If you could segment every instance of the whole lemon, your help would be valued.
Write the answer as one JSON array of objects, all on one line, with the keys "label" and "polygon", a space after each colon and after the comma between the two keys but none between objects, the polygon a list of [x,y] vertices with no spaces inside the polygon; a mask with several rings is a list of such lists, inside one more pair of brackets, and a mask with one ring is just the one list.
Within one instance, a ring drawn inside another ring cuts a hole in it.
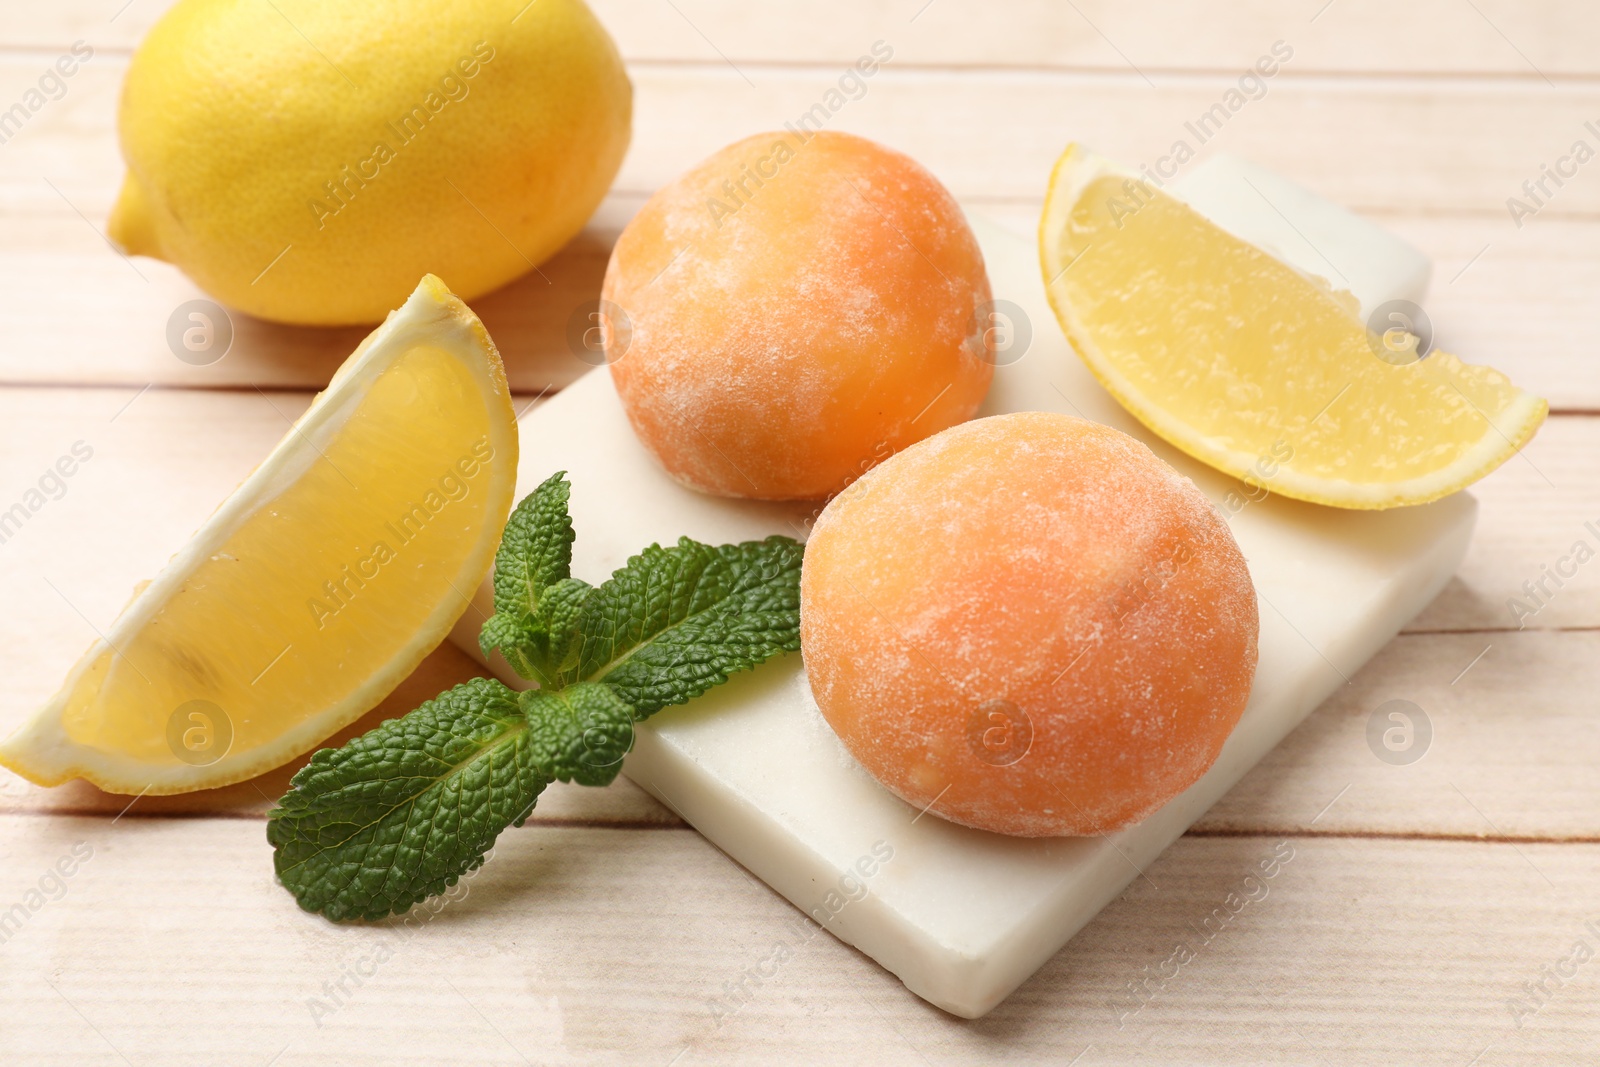
[{"label": "whole lemon", "polygon": [[252,315],[285,322],[332,325],[374,322],[399,305],[425,273],[436,273],[466,300],[497,287],[546,260],[582,228],[615,177],[630,137],[631,87],[613,41],[581,0],[397,0],[379,5],[355,0],[180,0],[152,29],[133,58],[123,88],[118,124],[128,173],[109,222],[110,235],[126,252],[169,260],[216,298]]}]

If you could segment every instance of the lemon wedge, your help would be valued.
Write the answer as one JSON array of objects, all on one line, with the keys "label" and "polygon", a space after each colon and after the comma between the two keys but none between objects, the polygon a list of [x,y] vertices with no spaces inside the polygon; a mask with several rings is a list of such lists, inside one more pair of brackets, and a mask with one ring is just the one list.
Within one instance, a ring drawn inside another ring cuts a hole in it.
[{"label": "lemon wedge", "polygon": [[1417,361],[1403,339],[1374,337],[1360,319],[1355,300],[1219,228],[1179,201],[1148,185],[1125,185],[1128,175],[1074,144],[1061,156],[1053,170],[1039,229],[1040,260],[1049,301],[1074,348],[1103,385],[1137,418],[1170,443],[1213,467],[1287,496],[1344,508],[1373,509],[1425,503],[1461,489],[1498,467],[1530,439],[1547,414],[1547,402],[1515,387],[1504,374],[1434,350]]},{"label": "lemon wedge", "polygon": [[490,568],[514,495],[518,442],[509,391],[498,353],[478,318],[431,274],[354,352],[279,444],[77,662],[58,693],[0,748],[0,763],[38,784],[53,785],[77,776],[111,792],[167,794],[225,785],[282,765],[376,706],[443,639]]}]

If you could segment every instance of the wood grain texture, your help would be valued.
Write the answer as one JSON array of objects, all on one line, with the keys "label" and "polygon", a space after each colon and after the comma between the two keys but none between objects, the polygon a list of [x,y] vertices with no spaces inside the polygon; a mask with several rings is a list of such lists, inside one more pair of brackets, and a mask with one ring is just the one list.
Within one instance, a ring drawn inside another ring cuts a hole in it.
[{"label": "wood grain texture", "polygon": [[[1600,841],[1600,787],[1591,770],[1600,760],[1600,733],[1594,731],[1591,693],[1600,687],[1600,632],[1408,634],[1394,641],[1271,753],[1195,825],[1200,834],[1383,835],[1503,841]],[[534,811],[535,822],[606,826],[680,826],[678,818],[624,778],[605,790],[552,785]],[[129,810],[129,817],[222,815],[247,819],[262,818],[304,759],[250,781],[194,794],[143,798]],[[133,798],[104,794],[82,782],[43,790],[0,769],[0,813],[117,815]],[[378,708],[329,742],[339,743],[478,673],[476,664],[450,645],[442,646]],[[1379,760],[1367,739],[1368,721],[1392,700],[1410,701],[1427,715],[1432,733],[1416,763],[1396,766]]]},{"label": "wood grain texture", "polygon": [[[1503,369],[1563,410],[1600,410],[1600,378],[1586,371],[1587,341],[1600,325],[1595,303],[1583,298],[1600,280],[1592,254],[1600,212],[1600,183],[1574,180],[1519,229],[1503,203],[1600,113],[1600,88],[1585,83],[1509,91],[1488,84],[1414,85],[1303,79],[1284,82],[1241,112],[1201,152],[1240,151],[1370,215],[1412,240],[1438,264],[1430,307],[1442,346]],[[86,382],[133,385],[320,387],[365,331],[290,328],[234,316],[235,346],[220,363],[194,368],[174,357],[166,332],[178,306],[203,294],[170,264],[115,254],[104,238],[104,220],[122,173],[113,130],[115,90],[126,58],[111,53],[92,60],[0,153],[0,291],[18,342],[0,350],[0,382]],[[890,64],[835,118],[837,127],[878,137],[917,156],[977,210],[1031,230],[1050,164],[1066,141],[1078,138],[1127,163],[1154,160],[1178,137],[1195,142],[1183,125],[1214,102],[1219,91],[1191,77],[1157,89],[1111,75],[896,72]],[[587,369],[569,341],[569,323],[598,292],[611,242],[648,193],[724,142],[793,118],[815,103],[829,79],[784,68],[768,69],[752,89],[726,68],[662,66],[634,70],[638,96],[635,145],[613,192],[584,235],[542,268],[473,303],[502,349],[514,388],[525,391],[562,387]],[[0,100],[35,76],[32,58],[0,55]],[[1331,146],[1370,162],[1332,170],[1324,163]],[[1478,150],[1485,123],[1497,130],[1494,154]],[[1016,126],[991,122],[992,113],[1020,110]]]},{"label": "wood grain texture", "polygon": [[[1583,938],[1592,946],[1600,846],[1252,837],[1182,839],[1007,1002],[978,1022],[954,1019],[918,1000],[869,960],[801,920],[800,914],[692,832],[535,827],[507,833],[458,901],[400,922],[338,927],[301,911],[273,881],[259,826],[234,820],[0,818],[0,907],[25,906],[0,950],[0,992],[9,1008],[0,1057],[33,1065],[276,1063],[280,1067],[346,1064],[937,1064],[958,1063],[1093,1064],[1397,1064],[1459,1067],[1489,1048],[1479,1064],[1565,1064],[1600,1040],[1592,961],[1518,1025],[1508,1003]],[[59,886],[47,873],[74,848],[92,851]],[[1194,956],[1174,974],[1162,965],[1181,944]],[[1282,859],[1271,879],[1247,877],[1274,854]]]},{"label": "wood grain texture", "polygon": [[[1347,722],[1336,744],[1309,724],[1293,737],[1319,740],[1299,756],[1293,738],[1261,767],[1290,759],[1289,770],[1214,813],[1217,826],[1270,830],[1301,828],[1357,768],[1385,787],[1428,780],[1440,757],[1401,776],[1371,757],[1355,719],[1392,695],[1436,710],[1438,695],[1467,701],[1469,720],[1490,730],[1455,766],[1490,766],[1493,792],[1513,797],[1543,751],[1552,770],[1600,757],[1600,751],[1562,743],[1583,721],[1560,700],[1588,692],[1574,681],[1594,647],[1594,632],[1562,633],[1563,628],[1600,626],[1600,567],[1585,565],[1558,587],[1545,578],[1550,597],[1522,620],[1506,606],[1515,597],[1528,602],[1520,583],[1539,579],[1583,538],[1600,550],[1600,536],[1584,526],[1600,520],[1600,487],[1589,472],[1600,443],[1600,417],[1562,417],[1551,420],[1527,451],[1474,488],[1481,502],[1479,527],[1463,567],[1438,600],[1407,628],[1415,635],[1395,644],[1317,715]],[[0,646],[10,682],[0,694],[0,730],[9,731],[53,692],[80,651],[110,624],[136,582],[151,576],[270,449],[309,402],[309,394],[242,390],[11,388],[0,388],[0,509],[15,503],[78,441],[95,450],[60,490],[0,545],[0,597],[14,609],[0,620]],[[1410,803],[1390,811],[1379,793],[1368,807],[1329,812],[1330,827],[1476,835],[1486,831],[1461,804]],[[1566,836],[1600,833],[1595,793],[1565,778],[1564,792],[1540,791],[1513,821],[1518,831]],[[605,800],[588,800],[586,791],[555,790],[537,817],[623,822],[677,820],[631,785]],[[282,790],[291,768],[217,792],[164,799],[151,811],[260,813]],[[365,729],[474,674],[472,661],[446,645],[401,690],[359,725]],[[126,802],[80,785],[62,791],[22,789],[17,806],[114,813]],[[1505,719],[1497,709],[1517,684],[1557,703],[1548,720]],[[1502,645],[1456,685],[1446,685],[1486,644]],[[1506,744],[1540,744],[1516,765],[1505,762]],[[1516,671],[1501,687],[1478,688],[1507,669]],[[1425,663],[1438,663],[1431,677],[1420,676]],[[1265,773],[1260,767],[1239,789]]]},{"label": "wood grain texture", "polygon": [[[294,767],[207,794],[128,801],[81,784],[44,791],[0,772],[0,1062],[35,1064],[769,1064],[1420,1064],[1452,1067],[1589,1062],[1600,1043],[1600,963],[1550,979],[1579,941],[1600,950],[1600,831],[1593,698],[1600,676],[1600,563],[1553,581],[1581,539],[1600,550],[1600,380],[1591,351],[1600,321],[1600,182],[1586,168],[1518,228],[1505,204],[1600,119],[1600,20],[1582,0],[1332,0],[1149,3],[958,0],[593,0],[628,61],[636,92],[635,141],[617,184],[583,236],[535,274],[477,301],[523,403],[585,371],[565,340],[570,313],[597,292],[611,242],[650,192],[726,141],[797,118],[877,39],[895,56],[828,124],[886,141],[923,161],[977,212],[1029,233],[1051,160],[1073,138],[1131,165],[1157,158],[1276,40],[1292,46],[1293,59],[1204,146],[1245,154],[1405,235],[1437,263],[1429,305],[1441,346],[1506,370],[1561,409],[1522,455],[1476,486],[1482,516],[1465,564],[1443,594],[1013,997],[985,1019],[966,1023],[929,1008],[853,948],[798,925],[798,913],[624,778],[606,790],[553,786],[526,829],[507,833],[464,899],[409,922],[338,928],[302,913],[274,882],[261,819]],[[10,9],[0,28],[0,110],[11,106],[72,41],[89,41],[97,55],[0,152],[0,510],[16,501],[77,440],[95,455],[0,547],[0,732],[51,694],[77,653],[270,448],[365,331],[300,330],[236,318],[235,348],[209,368],[180,364],[164,339],[169,315],[199,291],[170,265],[118,258],[101,236],[121,172],[113,118],[127,56],[169,0],[63,0]],[[1427,713],[1434,735],[1417,763],[1385,764],[1367,743],[1368,720],[1390,700],[1408,700]],[[475,673],[470,659],[444,645],[355,731]],[[1282,839],[1295,851],[1264,895],[1219,926],[1215,912]],[[59,883],[49,874],[79,841],[93,852]],[[779,943],[787,948],[778,973],[753,981]],[[1177,945],[1195,956],[1165,981]]]},{"label": "wood grain texture", "polygon": [[[78,383],[140,387],[152,382],[189,388],[320,388],[366,331],[362,328],[335,330],[281,326],[233,314],[234,346],[222,360],[208,366],[191,366],[175,357],[167,338],[168,321],[181,304],[205,295],[172,266],[140,258],[137,275],[76,215],[30,215],[7,221],[0,235],[0,301],[18,339],[0,349],[0,383]],[[1561,410],[1600,411],[1600,375],[1593,374],[1590,338],[1600,333],[1600,306],[1586,297],[1600,286],[1600,264],[1591,253],[1600,238],[1600,221],[1541,217],[1518,234],[1499,219],[1480,216],[1437,217],[1399,214],[1375,217],[1434,258],[1436,275],[1427,305],[1441,347],[1472,361],[1496,366]],[[502,352],[513,388],[524,393],[564,387],[591,367],[575,356],[567,332],[573,314],[598,295],[612,239],[644,198],[613,195],[585,235],[540,269],[550,283],[532,273],[473,303]],[[978,198],[967,201],[968,210],[1023,234],[1032,234],[1040,204]],[[85,288],[93,294],[94,314],[83,314],[78,303]]]},{"label": "wood grain texture", "polygon": [[[1392,642],[1251,771],[1195,825],[1196,833],[1378,834],[1500,840],[1600,842],[1600,788],[1592,769],[1600,760],[1600,731],[1595,730],[1592,694],[1600,689],[1600,632],[1404,634]],[[1396,765],[1380,760],[1368,740],[1369,721],[1379,717],[1385,729],[1395,724],[1383,709],[1393,701],[1408,701],[1428,718],[1432,739],[1417,742],[1415,763]]]},{"label": "wood grain texture", "polygon": [[[1600,787],[1591,770],[1600,760],[1600,734],[1592,729],[1592,693],[1600,684],[1600,632],[1405,634],[1384,650],[1265,759],[1196,824],[1194,833],[1384,835],[1502,841],[1600,841]],[[678,818],[624,778],[605,790],[553,785],[541,799],[533,820],[560,824],[679,826]],[[249,782],[201,793],[138,800],[128,817],[215,815],[259,820],[285,788],[301,759]],[[81,782],[48,791],[0,770],[0,813],[118,814],[133,798],[105,794]],[[329,743],[339,743],[478,673],[474,662],[445,644],[383,704]],[[1427,715],[1432,733],[1416,763],[1396,766],[1378,759],[1367,738],[1369,720],[1392,700],[1410,701]]]},{"label": "wood grain texture", "polygon": [[[186,387],[320,388],[366,331],[286,327],[234,314],[234,346],[220,362],[194,367],[175,358],[167,338],[168,321],[181,304],[205,295],[171,265],[137,259],[137,275],[77,216],[31,215],[8,221],[0,236],[0,286],[7,295],[1,303],[18,339],[0,349],[0,383],[79,383],[141,387],[151,382]],[[1440,346],[1469,360],[1497,366],[1561,410],[1600,410],[1600,375],[1592,374],[1589,338],[1600,333],[1600,306],[1585,297],[1600,287],[1600,267],[1591,252],[1600,240],[1600,222],[1565,218],[1539,219],[1518,233],[1497,219],[1475,216],[1440,218],[1403,214],[1376,217],[1434,259],[1436,274],[1428,304]],[[612,239],[643,198],[613,196],[586,234],[541,268],[549,283],[532,273],[473,303],[501,350],[513,388],[526,393],[565,386],[590,368],[572,350],[567,327],[574,312],[598,295]],[[970,199],[968,210],[1029,235],[1037,221],[1039,203]],[[83,315],[77,303],[84,287],[93,293],[96,313]]]},{"label": "wood grain texture", "polygon": [[[207,295],[172,265],[140,258],[131,265],[111,251],[94,229],[76,216],[28,216],[0,231],[0,286],[7,293],[0,305],[24,342],[0,348],[0,382],[119,385],[137,389],[152,383],[192,389],[241,388],[320,389],[371,328],[363,327],[335,329],[287,326],[232,313],[233,345],[219,361],[199,367],[177,358],[168,334],[171,320],[187,325],[179,306]],[[612,240],[596,232],[582,236],[541,268],[472,303],[502,354],[512,388],[523,393],[559,389],[590,369],[567,342],[571,316],[598,296]],[[81,310],[85,292],[91,295],[92,315]]]},{"label": "wood grain texture", "polygon": [[[26,710],[47,698],[78,653],[119,611],[136,582],[152,576],[274,445],[310,400],[310,394],[256,391],[59,389],[0,387],[0,511],[19,501],[74,444],[82,441],[94,454],[36,511],[0,545],[0,597],[16,608],[0,622],[17,669],[0,696],[0,727],[9,727]],[[1600,486],[1591,472],[1600,441],[1600,417],[1570,416],[1551,419],[1525,451],[1473,488],[1481,503],[1479,526],[1463,567],[1438,600],[1413,623],[1412,630],[1547,629],[1600,626],[1600,564],[1586,563],[1558,587],[1545,575],[1552,566],[1573,571],[1572,547],[1583,538],[1600,549],[1600,538],[1585,523],[1600,525]],[[1523,584],[1543,579],[1547,595],[1532,615],[1520,615],[1507,606],[1513,598],[1534,607]]]},{"label": "wood grain texture", "polygon": [[[1510,83],[1479,79],[1346,78],[1291,75],[1291,64],[1213,130],[1187,128],[1227,94],[1232,78],[1177,73],[1150,85],[1136,73],[902,69],[892,59],[823,117],[823,125],[876,138],[919,159],[960,196],[1039,198],[1051,166],[1067,142],[1078,141],[1130,166],[1153,162],[1186,139],[1198,162],[1217,149],[1238,152],[1354,209],[1494,215],[1516,232],[1504,202],[1581,137],[1596,140],[1583,123],[1600,120],[1600,81]],[[796,120],[834,90],[845,68],[769,66],[745,75],[724,64],[643,64],[630,68],[635,93],[632,147],[615,184],[618,192],[647,194],[714,150],[741,137]],[[115,136],[115,100],[128,56],[105,52],[82,66],[60,99],[47,102],[0,151],[0,209],[105,217],[123,173]],[[1600,183],[1577,178],[1556,189],[1534,219],[1600,214]],[[34,55],[0,54],[0,100],[20,98],[47,64]],[[864,39],[850,61],[871,47]]]},{"label": "wood grain texture", "polygon": [[[203,816],[262,821],[288,788],[290,779],[310,758],[308,753],[255,778],[225,787],[169,796],[136,797],[106,793],[79,779],[55,788],[42,788],[0,767],[0,813],[48,816],[123,816],[129,819]],[[624,777],[605,788],[585,788],[563,783],[551,784],[540,797],[529,821],[546,825],[565,825],[683,828],[683,820]],[[479,665],[449,642],[441,645],[377,707],[317,747],[335,747],[378,726],[385,720],[404,715],[449,688],[484,674]]]},{"label": "wood grain texture", "polygon": [[[1532,6],[1505,0],[1422,0],[1397,6],[1380,0],[1300,0],[1296,2],[1191,0],[1166,3],[1081,0],[1069,6],[1045,0],[1009,0],[1002,6],[980,0],[780,0],[757,5],[731,0],[675,0],[671,5],[622,0],[597,0],[591,5],[630,62],[734,62],[750,64],[853,61],[862,41],[890,40],[906,63],[940,67],[1036,67],[1123,72],[1137,68],[1153,75],[1171,71],[1243,69],[1277,38],[1291,41],[1306,70],[1337,73],[1488,74],[1521,79],[1591,77],[1600,72],[1583,0],[1557,0]],[[131,50],[170,3],[165,0],[64,0],[22,8],[8,17],[5,44],[31,50],[56,51],[81,38],[108,50]],[[515,14],[522,0],[505,0],[508,13]],[[299,4],[286,0],[281,5],[292,16]]]},{"label": "wood grain texture", "polygon": [[1413,630],[1593,628],[1600,625],[1600,567],[1587,554],[1600,552],[1600,478],[1596,477],[1594,445],[1584,444],[1600,431],[1600,416],[1552,417],[1520,455],[1472,488],[1482,503],[1478,531],[1460,570],[1438,599],[1412,623]]}]

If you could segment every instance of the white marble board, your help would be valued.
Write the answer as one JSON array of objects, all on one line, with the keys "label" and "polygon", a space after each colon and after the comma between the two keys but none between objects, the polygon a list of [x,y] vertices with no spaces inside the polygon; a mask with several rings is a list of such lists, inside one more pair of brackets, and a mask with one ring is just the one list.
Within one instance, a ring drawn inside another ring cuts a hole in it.
[{"label": "white marble board", "polygon": [[[1247,504],[1228,518],[1257,586],[1261,617],[1259,669],[1247,710],[1215,765],[1200,781],[1148,820],[1107,838],[1024,840],[975,831],[917,811],[886,791],[856,765],[814,707],[800,655],[770,663],[683,707],[663,711],[642,725],[623,771],[732,857],[840,938],[864,951],[929,1002],[965,1018],[982,1016],[1022,983],[1308,714],[1353,674],[1443,587],[1464,555],[1477,511],[1472,496],[1462,493],[1430,505],[1384,512],[1340,511],[1270,496]],[[555,470],[569,471],[576,528],[574,575],[597,583],[644,545],[688,536],[714,543],[804,533],[815,507],[721,500],[697,494],[670,482],[634,438],[603,367],[532,410],[522,418],[519,498]],[[1307,271],[1318,272],[1324,250],[1333,255],[1365,308],[1392,297],[1421,299],[1428,261],[1381,230],[1240,161],[1224,157],[1196,170],[1194,206]],[[1219,504],[1243,487],[1160,442],[1122,410],[1094,381],[1061,334],[1045,301],[1033,241],[974,218],[996,297],[1020,306],[1032,335],[1025,355],[998,370],[982,415],[1021,410],[1057,410],[1108,423],[1145,440]],[[451,638],[477,657],[476,630],[491,602],[487,584]],[[1317,249],[1305,236],[1332,228],[1341,234],[1337,249]],[[1238,186],[1247,177],[1260,193],[1285,200],[1254,207]],[[517,681],[497,656],[495,667],[508,682]]]}]

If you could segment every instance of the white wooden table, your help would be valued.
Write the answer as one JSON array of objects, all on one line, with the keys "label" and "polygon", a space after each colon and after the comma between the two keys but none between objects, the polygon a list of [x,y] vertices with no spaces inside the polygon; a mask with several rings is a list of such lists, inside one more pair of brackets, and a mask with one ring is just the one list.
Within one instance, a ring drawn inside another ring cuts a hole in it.
[{"label": "white wooden table", "polygon": [[[1441,597],[1030,982],[984,1020],[963,1022],[927,1006],[869,960],[825,935],[802,941],[792,908],[624,779],[604,791],[555,786],[524,830],[508,832],[463,899],[406,926],[338,927],[302,913],[274,882],[262,818],[294,767],[221,791],[133,803],[81,785],[41,791],[0,771],[0,1062],[22,1064],[871,1063],[1564,1064],[1600,1061],[1600,861],[1600,562],[1578,565],[1519,627],[1507,601],[1569,558],[1576,541],[1600,550],[1600,371],[1592,348],[1600,319],[1600,161],[1586,164],[1517,227],[1505,202],[1600,124],[1600,13],[1580,0],[1316,0],[1148,4],[975,0],[604,0],[595,6],[627,57],[637,93],[634,144],[613,192],[586,233],[537,275],[478,302],[525,403],[587,369],[565,347],[568,314],[596,291],[613,236],[650,191],[722,143],[797,117],[880,39],[894,56],[831,123],[912,153],[976,210],[1024,231],[1033,224],[1050,161],[1073,138],[1129,164],[1154,159],[1278,40],[1294,55],[1205,147],[1242,153],[1395,229],[1437,260],[1430,311],[1443,346],[1502,368],[1551,401],[1552,418],[1522,455],[1479,485],[1481,524],[1465,566]],[[127,59],[164,0],[5,0],[0,25],[0,110],[12,105],[75,40],[95,54],[0,150],[0,511],[81,440],[94,454],[0,549],[0,730],[8,731],[53,690],[76,655],[276,440],[362,333],[237,323],[234,351],[209,368],[180,363],[164,341],[167,316],[198,291],[173,267],[118,257],[101,236],[120,176],[113,108]],[[1381,762],[1366,743],[1369,716],[1390,699],[1414,701],[1434,728],[1427,755],[1408,766]],[[403,711],[473,672],[466,658],[446,645],[357,730]],[[1264,897],[1207,924],[1261,858],[1292,853]],[[779,942],[792,948],[774,975],[749,979]],[[1168,960],[1181,942],[1195,953],[1175,974]]]}]

